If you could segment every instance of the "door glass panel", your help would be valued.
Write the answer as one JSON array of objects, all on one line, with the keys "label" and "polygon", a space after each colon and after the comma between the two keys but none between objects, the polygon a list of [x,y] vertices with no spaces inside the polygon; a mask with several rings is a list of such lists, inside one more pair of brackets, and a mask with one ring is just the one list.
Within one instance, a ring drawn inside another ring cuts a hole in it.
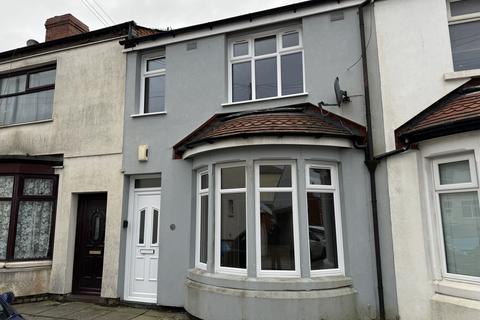
[{"label": "door glass panel", "polygon": [[145,225],[145,210],[141,210],[140,213],[139,233],[139,244],[144,244]]},{"label": "door glass panel", "polygon": [[208,197],[208,195],[201,196],[201,202],[200,215],[201,213],[200,222],[200,262],[205,263],[207,263],[207,248],[208,226]]},{"label": "door glass panel", "polygon": [[100,217],[99,215],[95,215],[94,218],[94,232],[93,239],[94,241],[98,241],[100,238]]},{"label": "door glass panel", "polygon": [[158,240],[158,228],[159,212],[157,209],[153,209],[153,217],[152,236],[152,244],[157,244]]},{"label": "door glass panel", "polygon": [[254,43],[255,51],[255,56],[258,56],[266,54],[275,53],[276,51],[276,36],[274,35],[275,36],[271,36],[260,38],[255,39],[255,45]]},{"label": "door glass panel", "polygon": [[281,68],[282,90],[282,95],[286,95],[298,93],[303,93],[303,61],[301,52],[290,54],[286,54],[281,56]]},{"label": "door glass panel", "polygon": [[244,188],[245,186],[245,168],[244,166],[241,166],[237,167],[221,168],[221,189],[225,189]]},{"label": "door glass panel", "polygon": [[470,192],[448,193],[440,193],[440,203],[442,219],[444,238],[447,269],[449,273],[480,277],[480,213],[478,199],[478,195],[476,191]]},{"label": "door glass panel", "polygon": [[291,165],[260,165],[260,187],[292,187],[291,174]]},{"label": "door glass panel", "polygon": [[13,193],[13,189],[14,177],[12,176],[0,176],[0,197],[4,197],[8,198],[12,197]]},{"label": "door glass panel", "polygon": [[221,260],[220,265],[224,267],[241,268],[246,268],[246,197],[245,193],[233,193],[229,194],[221,194],[221,227],[220,231],[221,241],[220,247],[221,253]]},{"label": "door glass panel", "polygon": [[440,183],[441,185],[463,183],[467,183],[471,182],[471,178],[469,164],[469,160],[459,161],[439,164],[439,169]]},{"label": "door glass panel", "polygon": [[308,211],[309,233],[310,255],[311,270],[331,269],[338,268],[335,221],[334,197],[333,193],[307,192]]},{"label": "door glass panel", "polygon": [[261,245],[261,264],[262,270],[295,270],[294,245],[292,196],[291,192],[261,192],[260,197]]},{"label": "door glass panel", "polygon": [[7,243],[10,218],[11,206],[11,202],[9,201],[0,201],[0,260],[2,260],[6,258]]},{"label": "door glass panel", "polygon": [[313,167],[309,169],[310,184],[313,185],[331,185],[331,173],[330,169],[322,168],[315,168]]},{"label": "door glass panel", "polygon": [[251,74],[251,61],[246,61],[248,62],[244,62],[232,64],[232,100],[233,102],[249,100],[252,99]]},{"label": "door glass panel", "polygon": [[255,78],[256,98],[258,99],[277,96],[278,95],[277,88],[277,57],[273,57],[255,61]]},{"label": "door glass panel", "polygon": [[17,231],[15,240],[14,255],[14,259],[42,258],[47,257],[50,241],[51,220],[53,207],[53,202],[49,201],[21,201],[19,207],[17,225]]},{"label": "door glass panel", "polygon": [[48,196],[53,194],[53,180],[51,179],[35,179],[27,178],[24,181],[23,195],[44,196]]}]

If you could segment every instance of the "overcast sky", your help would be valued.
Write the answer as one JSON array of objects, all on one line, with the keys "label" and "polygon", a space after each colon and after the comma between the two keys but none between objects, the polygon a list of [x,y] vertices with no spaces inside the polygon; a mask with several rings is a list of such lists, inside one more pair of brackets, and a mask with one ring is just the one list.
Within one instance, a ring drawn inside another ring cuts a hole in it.
[{"label": "overcast sky", "polygon": [[[28,39],[34,39],[40,42],[44,41],[45,32],[44,25],[46,19],[58,15],[70,13],[89,26],[90,30],[100,29],[104,26],[94,14],[88,9],[86,4],[93,6],[98,12],[103,13],[97,5],[98,3],[116,24],[134,19],[137,24],[154,28],[164,28],[169,27],[176,28],[203,22],[210,21],[298,2],[303,0],[3,0],[2,10],[0,12],[0,52],[24,46]],[[105,20],[110,20],[104,13]]]}]

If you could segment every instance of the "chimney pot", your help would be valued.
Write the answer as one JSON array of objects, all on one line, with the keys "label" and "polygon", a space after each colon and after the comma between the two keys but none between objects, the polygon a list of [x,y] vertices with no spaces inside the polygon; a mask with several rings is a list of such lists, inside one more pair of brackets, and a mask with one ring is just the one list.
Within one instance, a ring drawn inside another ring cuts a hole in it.
[{"label": "chimney pot", "polygon": [[46,20],[45,25],[46,30],[45,41],[50,41],[79,34],[89,32],[88,26],[83,23],[72,15],[70,14],[65,14],[60,16],[55,16]]}]

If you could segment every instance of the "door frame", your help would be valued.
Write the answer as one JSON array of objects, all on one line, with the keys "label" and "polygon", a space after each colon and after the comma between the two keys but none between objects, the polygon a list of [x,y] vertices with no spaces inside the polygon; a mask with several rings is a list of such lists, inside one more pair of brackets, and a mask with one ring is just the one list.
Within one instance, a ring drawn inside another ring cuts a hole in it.
[{"label": "door frame", "polygon": [[[138,179],[161,178],[161,175],[157,174],[151,175],[138,175],[130,176],[129,187],[129,193],[128,197],[129,201],[128,206],[128,212],[127,217],[128,225],[126,229],[126,235],[125,270],[124,281],[123,300],[130,301],[148,303],[157,303],[158,293],[154,301],[147,298],[130,297],[130,292],[132,277],[132,262],[133,244],[132,242],[134,238],[132,233],[134,232],[134,215],[136,195],[140,194],[153,195],[158,194],[160,201],[159,224],[161,224],[162,215],[161,211],[161,187],[149,188],[135,188],[135,180]],[[158,240],[160,246],[160,236]]]}]

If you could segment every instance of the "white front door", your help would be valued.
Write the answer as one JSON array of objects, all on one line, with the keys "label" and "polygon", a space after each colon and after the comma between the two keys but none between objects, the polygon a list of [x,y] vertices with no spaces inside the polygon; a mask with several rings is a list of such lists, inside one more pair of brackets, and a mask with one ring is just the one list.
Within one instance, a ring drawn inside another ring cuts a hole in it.
[{"label": "white front door", "polygon": [[133,204],[130,208],[129,217],[129,224],[127,234],[127,244],[125,286],[125,300],[156,303],[157,299],[157,284],[158,262],[159,239],[160,219],[160,190],[150,190],[146,191],[134,191]]}]

